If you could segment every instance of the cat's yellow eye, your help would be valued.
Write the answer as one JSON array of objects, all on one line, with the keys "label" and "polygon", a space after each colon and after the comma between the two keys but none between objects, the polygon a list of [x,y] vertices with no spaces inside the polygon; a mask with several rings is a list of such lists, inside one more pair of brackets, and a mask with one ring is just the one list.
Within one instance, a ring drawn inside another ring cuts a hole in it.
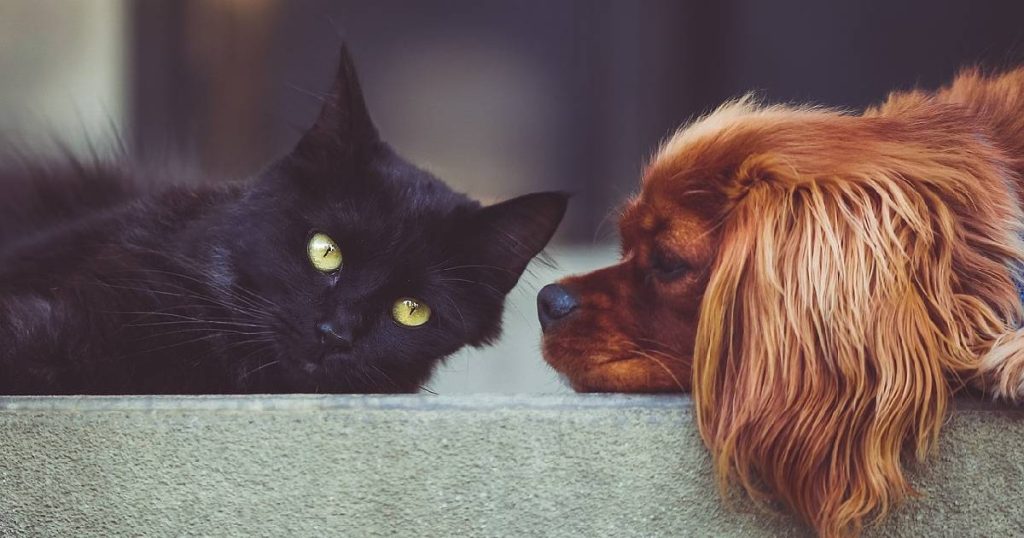
[{"label": "cat's yellow eye", "polygon": [[315,233],[310,239],[307,246],[307,251],[309,259],[314,268],[325,273],[332,272],[340,268],[342,264],[342,254],[336,243],[327,235],[323,233]]},{"label": "cat's yellow eye", "polygon": [[417,327],[423,325],[430,319],[431,313],[430,307],[414,298],[399,298],[394,304],[392,310],[392,315],[395,321],[403,326],[412,327]]}]

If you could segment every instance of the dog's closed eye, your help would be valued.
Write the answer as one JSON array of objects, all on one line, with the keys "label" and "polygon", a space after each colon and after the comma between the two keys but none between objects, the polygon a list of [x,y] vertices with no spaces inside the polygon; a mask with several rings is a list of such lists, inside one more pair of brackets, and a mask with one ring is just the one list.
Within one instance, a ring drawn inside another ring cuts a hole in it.
[{"label": "dog's closed eye", "polygon": [[693,267],[690,263],[679,256],[675,254],[659,248],[652,251],[650,263],[653,275],[660,280],[666,282],[675,280],[691,272]]}]

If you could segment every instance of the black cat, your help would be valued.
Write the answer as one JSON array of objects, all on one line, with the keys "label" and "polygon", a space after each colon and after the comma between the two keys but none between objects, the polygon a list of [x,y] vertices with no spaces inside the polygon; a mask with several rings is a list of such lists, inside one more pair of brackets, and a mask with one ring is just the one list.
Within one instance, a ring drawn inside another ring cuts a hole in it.
[{"label": "black cat", "polygon": [[180,186],[149,192],[138,174],[123,166],[0,162],[0,394],[369,392],[416,392],[441,360],[465,345],[483,345],[498,338],[504,299],[531,260],[548,242],[565,212],[567,199],[563,193],[535,193],[485,208],[395,154],[379,137],[367,111],[349,54],[343,48],[338,76],[316,122],[290,153],[247,182],[215,186]]}]

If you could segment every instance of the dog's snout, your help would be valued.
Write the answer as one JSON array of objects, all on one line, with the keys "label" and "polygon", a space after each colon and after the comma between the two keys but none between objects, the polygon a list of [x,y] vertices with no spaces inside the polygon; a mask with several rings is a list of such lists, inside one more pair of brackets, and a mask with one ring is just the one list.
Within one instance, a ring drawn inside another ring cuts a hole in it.
[{"label": "dog's snout", "polygon": [[538,315],[542,330],[546,330],[557,321],[567,316],[579,307],[577,298],[566,288],[558,284],[549,284],[542,288],[539,293],[537,298],[538,308]]}]

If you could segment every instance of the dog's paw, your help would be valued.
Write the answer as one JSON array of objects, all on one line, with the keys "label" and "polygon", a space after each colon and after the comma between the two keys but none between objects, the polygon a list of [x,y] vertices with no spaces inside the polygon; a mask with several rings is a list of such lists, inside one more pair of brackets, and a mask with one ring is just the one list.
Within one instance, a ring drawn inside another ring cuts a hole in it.
[{"label": "dog's paw", "polygon": [[997,399],[1007,400],[1017,404],[1024,404],[1024,328],[997,341],[992,347],[989,352],[982,356],[979,368],[979,381],[985,391]]},{"label": "dog's paw", "polygon": [[1008,376],[1004,385],[1009,388],[1002,390],[1002,394],[998,394],[997,397],[1009,400],[1017,404],[1024,404],[1024,365],[1018,365],[1014,374]]},{"label": "dog's paw", "polygon": [[1024,368],[1017,368],[1015,373],[1002,372],[999,382],[993,391],[993,398],[1010,401],[1018,405],[1024,404]]}]

